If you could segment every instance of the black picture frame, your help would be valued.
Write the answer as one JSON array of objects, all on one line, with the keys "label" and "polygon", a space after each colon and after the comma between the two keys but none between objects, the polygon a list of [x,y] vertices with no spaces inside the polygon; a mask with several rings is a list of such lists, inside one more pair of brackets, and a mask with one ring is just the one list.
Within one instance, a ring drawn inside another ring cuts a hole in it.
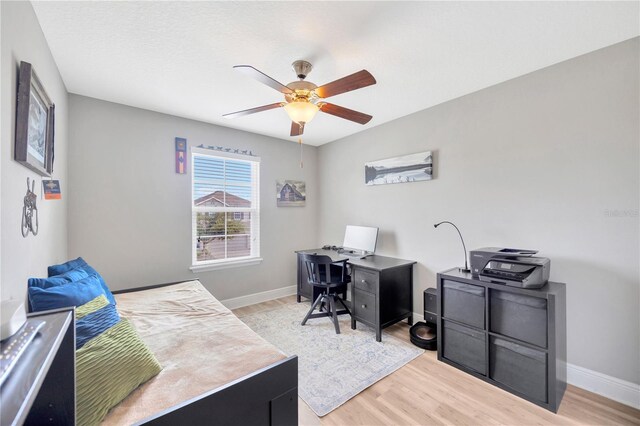
[{"label": "black picture frame", "polygon": [[14,159],[42,176],[51,176],[53,172],[54,150],[55,105],[51,101],[44,88],[34,71],[30,63],[22,61],[19,68],[17,98],[15,145]]}]

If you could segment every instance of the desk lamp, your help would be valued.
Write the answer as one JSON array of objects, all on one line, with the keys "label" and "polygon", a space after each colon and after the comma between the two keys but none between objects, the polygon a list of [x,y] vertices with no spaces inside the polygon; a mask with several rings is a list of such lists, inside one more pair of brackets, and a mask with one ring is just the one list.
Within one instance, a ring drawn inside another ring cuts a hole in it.
[{"label": "desk lamp", "polygon": [[457,226],[451,222],[447,221],[443,221],[436,224],[434,224],[434,228],[437,228],[438,226],[446,223],[452,225],[457,231],[460,237],[463,246],[464,254],[465,264],[464,268],[458,268],[460,272],[471,272],[469,268],[468,269],[467,257],[467,253],[465,244],[461,234]]}]

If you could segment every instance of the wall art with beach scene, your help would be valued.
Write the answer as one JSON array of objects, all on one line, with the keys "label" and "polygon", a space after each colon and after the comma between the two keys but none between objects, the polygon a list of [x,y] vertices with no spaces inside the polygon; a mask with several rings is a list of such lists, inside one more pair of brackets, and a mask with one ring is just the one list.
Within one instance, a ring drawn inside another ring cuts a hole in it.
[{"label": "wall art with beach scene", "polygon": [[432,151],[426,151],[418,153],[365,163],[365,183],[368,185],[376,185],[411,182],[423,181],[432,179],[433,167]]}]

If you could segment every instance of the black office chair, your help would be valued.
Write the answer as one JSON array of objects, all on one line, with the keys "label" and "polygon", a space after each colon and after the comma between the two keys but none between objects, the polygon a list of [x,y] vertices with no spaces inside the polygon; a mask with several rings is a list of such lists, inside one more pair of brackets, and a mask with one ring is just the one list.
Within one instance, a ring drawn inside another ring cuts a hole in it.
[{"label": "black office chair", "polygon": [[[347,314],[351,315],[350,311],[339,294],[346,294],[346,290],[347,284],[350,280],[347,270],[346,259],[335,262],[329,256],[309,254],[303,254],[303,260],[306,266],[309,284],[321,291],[303,320],[301,324],[304,326],[309,318],[330,317],[334,324],[336,333],[340,335],[340,330],[337,315]],[[313,313],[317,306],[320,305],[319,313]],[[338,303],[344,307],[344,310],[338,310]],[[327,309],[323,311],[325,303]]]}]

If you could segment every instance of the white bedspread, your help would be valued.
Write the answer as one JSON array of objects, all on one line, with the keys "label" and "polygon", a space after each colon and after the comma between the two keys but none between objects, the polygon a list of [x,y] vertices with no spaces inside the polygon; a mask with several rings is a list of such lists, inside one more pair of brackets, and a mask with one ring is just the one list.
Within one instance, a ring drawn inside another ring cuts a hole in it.
[{"label": "white bedspread", "polygon": [[148,290],[116,295],[117,307],[121,315],[132,321],[141,337],[155,355],[164,368],[162,372],[130,394],[124,401],[110,411],[103,424],[123,425],[136,422],[271,364],[286,357],[283,353],[252,331],[217,300],[197,280],[180,284]]}]

